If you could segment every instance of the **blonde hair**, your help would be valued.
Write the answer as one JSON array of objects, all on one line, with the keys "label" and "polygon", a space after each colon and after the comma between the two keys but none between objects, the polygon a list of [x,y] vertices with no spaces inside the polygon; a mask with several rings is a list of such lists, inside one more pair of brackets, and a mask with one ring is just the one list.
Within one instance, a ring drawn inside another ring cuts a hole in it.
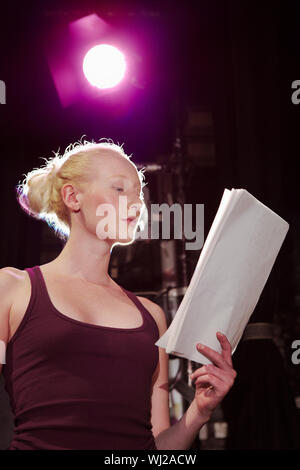
[{"label": "blonde hair", "polygon": [[[127,155],[123,149],[123,145],[116,144],[110,139],[98,139],[102,142],[86,141],[79,141],[69,145],[61,156],[58,152],[54,152],[55,156],[51,158],[46,158],[42,157],[46,162],[44,166],[32,169],[29,173],[24,174],[25,178],[15,186],[17,200],[23,210],[29,215],[37,219],[45,221],[54,231],[61,240],[66,241],[70,234],[71,224],[70,213],[61,196],[61,188],[67,182],[75,183],[80,189],[83,184],[88,182],[92,174],[92,156],[99,153],[101,158],[101,152],[109,150],[115,151],[120,155],[125,158],[137,169],[135,165],[130,159],[132,155]],[[146,186],[143,182],[144,176],[143,172],[146,168],[137,171],[142,187]]]}]

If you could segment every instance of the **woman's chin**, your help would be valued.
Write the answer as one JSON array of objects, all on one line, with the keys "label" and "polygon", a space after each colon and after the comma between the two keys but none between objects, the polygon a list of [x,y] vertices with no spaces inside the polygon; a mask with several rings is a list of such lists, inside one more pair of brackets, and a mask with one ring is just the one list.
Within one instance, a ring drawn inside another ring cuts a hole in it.
[{"label": "woman's chin", "polygon": [[104,232],[106,233],[100,233],[102,232],[96,230],[96,234],[99,239],[104,240],[109,240],[114,243],[123,244],[127,244],[132,242],[135,238],[136,229],[135,231],[136,226],[135,226],[128,224],[126,228],[124,226],[123,228],[119,233],[114,231],[115,230]]},{"label": "woman's chin", "polygon": [[129,228],[128,232],[126,236],[120,237],[116,240],[117,243],[122,244],[128,244],[132,243],[135,239],[135,231]]}]

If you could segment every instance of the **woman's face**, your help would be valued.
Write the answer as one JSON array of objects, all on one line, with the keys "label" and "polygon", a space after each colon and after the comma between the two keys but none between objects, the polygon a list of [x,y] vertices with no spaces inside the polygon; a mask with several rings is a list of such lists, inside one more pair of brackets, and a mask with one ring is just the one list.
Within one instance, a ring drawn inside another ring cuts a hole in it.
[{"label": "woman's face", "polygon": [[[88,230],[95,234],[100,239],[108,239],[114,243],[129,244],[134,238],[134,236],[143,204],[141,183],[136,168],[128,161],[116,152],[111,151],[107,151],[99,155],[95,155],[94,163],[94,171],[90,183],[87,187],[86,191],[82,194],[82,208],[86,226]],[[137,217],[131,221],[127,217]]]}]

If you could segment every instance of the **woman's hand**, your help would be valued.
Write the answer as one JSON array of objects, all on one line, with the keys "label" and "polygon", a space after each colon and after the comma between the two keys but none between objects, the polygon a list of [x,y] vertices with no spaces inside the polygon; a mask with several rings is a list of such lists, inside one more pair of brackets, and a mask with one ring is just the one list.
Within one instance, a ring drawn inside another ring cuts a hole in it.
[{"label": "woman's hand", "polygon": [[231,356],[232,352],[231,346],[226,336],[218,332],[216,335],[222,347],[222,353],[220,354],[207,346],[201,344],[197,344],[198,351],[209,359],[210,359],[213,364],[204,365],[194,371],[191,377],[193,379],[196,387],[194,400],[196,403],[200,415],[206,419],[209,420],[213,411],[228,392],[232,386],[237,375],[236,371],[233,369]]}]

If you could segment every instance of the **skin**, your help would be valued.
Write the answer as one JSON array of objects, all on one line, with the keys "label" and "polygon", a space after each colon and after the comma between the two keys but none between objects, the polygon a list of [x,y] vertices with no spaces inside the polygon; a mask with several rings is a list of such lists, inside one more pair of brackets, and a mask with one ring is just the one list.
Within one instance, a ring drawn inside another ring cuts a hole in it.
[{"label": "skin", "polygon": [[[237,373],[233,368],[231,356],[232,352],[231,346],[226,336],[218,331],[216,335],[221,345],[222,353],[220,354],[214,350],[200,343],[198,343],[196,347],[198,351],[213,362],[213,364],[204,365],[194,371],[189,377],[194,381],[195,389],[195,397],[199,411],[203,416],[207,415],[209,419],[213,411],[232,387],[234,383]],[[168,382],[160,386],[161,389],[168,390]]]},{"label": "skin", "polygon": [[[105,216],[96,215],[98,206],[109,204],[115,211],[115,216],[110,216],[110,223],[116,222],[116,233],[118,235],[120,206],[119,195],[127,195],[128,214],[121,214],[121,218],[140,213],[144,204],[141,195],[141,185],[136,168],[122,156],[112,150],[95,157],[91,179],[79,189],[75,184],[67,183],[62,186],[61,195],[70,213],[71,225],[70,235],[63,249],[55,259],[43,267],[51,276],[77,281],[82,285],[94,285],[107,288],[107,292],[122,289],[109,276],[108,269],[111,252],[115,243],[128,244],[134,240],[134,228],[138,222],[132,222],[125,240],[111,235],[105,238],[105,231],[97,225]],[[169,413],[168,356],[163,348],[159,348],[159,361],[152,379],[151,406],[151,423],[157,449],[189,449],[200,429],[210,418],[213,411],[233,385],[236,374],[232,366],[231,355],[231,346],[227,338],[216,334],[222,349],[221,354],[207,347],[199,351],[212,361],[212,365],[199,367],[191,376],[195,381],[195,396],[189,407],[180,419],[171,426]],[[160,337],[167,329],[166,316],[160,306],[146,298],[138,297],[153,316],[158,326]],[[3,291],[7,292],[9,286],[15,282],[10,272],[13,268],[1,268]],[[125,175],[125,179],[119,178],[120,174]]]},{"label": "skin", "polygon": [[216,335],[221,345],[222,353],[220,354],[214,350],[200,343],[197,346],[197,350],[214,363],[212,364],[205,365],[197,369],[191,374],[191,378],[196,386],[195,397],[199,411],[204,415],[206,414],[209,418],[212,412],[228,392],[234,383],[237,373],[233,368],[232,361],[232,349],[227,337],[218,331]]},{"label": "skin", "polygon": [[[62,197],[70,212],[71,222],[71,228],[70,235],[63,249],[56,259],[51,264],[63,275],[75,277],[103,286],[115,286],[115,282],[111,278],[108,273],[111,250],[116,243],[127,244],[132,242],[133,226],[138,223],[131,223],[128,229],[128,239],[112,238],[101,239],[101,233],[96,233],[98,223],[107,215],[99,216],[95,215],[100,204],[109,204],[116,212],[116,232],[117,236],[120,227],[119,220],[119,195],[127,195],[128,216],[139,214],[144,203],[140,197],[141,185],[136,168],[122,157],[115,152],[102,153],[100,157],[94,159],[93,166],[94,170],[92,179],[81,190],[71,183],[63,185],[61,192]],[[126,179],[118,178],[118,174],[126,175]],[[121,214],[122,218],[126,218],[126,214]],[[109,219],[113,224],[113,218]]]},{"label": "skin", "polygon": [[190,376],[194,380],[195,390],[195,395],[193,400],[187,410],[183,415],[180,420],[170,427],[161,432],[156,438],[156,444],[158,449],[189,449],[193,443],[201,428],[205,424],[210,420],[213,411],[223,399],[233,385],[237,374],[232,365],[231,354],[232,356],[232,349],[227,337],[218,331],[216,335],[221,346],[221,354],[205,345],[198,343],[196,347],[198,351],[210,360],[212,364],[202,366],[195,370]]}]

